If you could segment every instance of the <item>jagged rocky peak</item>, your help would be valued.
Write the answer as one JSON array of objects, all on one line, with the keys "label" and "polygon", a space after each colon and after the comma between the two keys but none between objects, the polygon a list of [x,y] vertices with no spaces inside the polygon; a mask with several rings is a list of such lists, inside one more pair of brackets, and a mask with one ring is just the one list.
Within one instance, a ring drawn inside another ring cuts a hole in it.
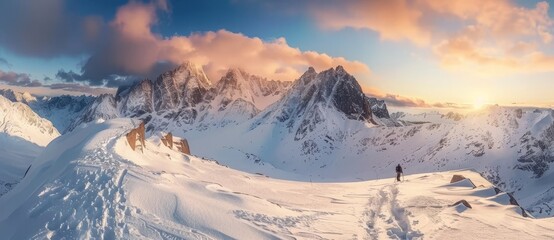
[{"label": "jagged rocky peak", "polygon": [[369,97],[367,98],[371,108],[372,113],[378,118],[384,118],[389,119],[391,118],[388,111],[386,104],[384,100],[380,100],[376,98],[372,97]]},{"label": "jagged rocky peak", "polygon": [[[314,68],[310,68],[298,79],[294,82],[292,86],[281,99],[259,114],[257,119],[253,122],[252,129],[260,125],[269,123],[273,123],[286,126],[290,133],[294,133],[294,140],[299,141],[304,139],[313,133],[320,134],[325,134],[339,138],[345,134],[337,127],[344,123],[344,119],[349,119],[366,123],[377,124],[373,119],[369,103],[362,91],[361,87],[353,76],[349,74],[340,66],[317,73]],[[310,145],[310,143],[304,143]]]},{"label": "jagged rocky peak", "polygon": [[299,82],[305,85],[309,84],[317,75],[317,73],[313,67],[309,67],[307,71],[300,77],[300,81]]},{"label": "jagged rocky peak", "polygon": [[208,100],[215,100],[215,104],[225,105],[234,101],[239,100],[248,102],[254,105],[258,109],[264,109],[269,105],[277,100],[289,86],[290,82],[277,81],[250,74],[242,69],[236,68],[230,68],[217,83]]},{"label": "jagged rocky peak", "polygon": [[217,82],[216,88],[217,94],[222,94],[231,90],[246,90],[248,86],[248,84],[247,80],[250,76],[247,73],[240,69],[236,68],[232,68],[227,71],[225,75],[224,74],[218,83]]},{"label": "jagged rocky peak", "polygon": [[153,90],[153,84],[151,80],[146,79],[139,82],[127,89],[121,92],[118,90],[119,93],[116,98],[117,102],[120,107],[120,111],[123,115],[131,117],[139,116],[143,114],[153,112],[154,109],[152,100]]},{"label": "jagged rocky peak", "polygon": [[449,112],[442,117],[444,117],[448,119],[451,119],[455,121],[459,121],[465,118],[465,116],[463,114],[454,112]]},{"label": "jagged rocky peak", "polygon": [[248,75],[245,71],[238,68],[230,68],[217,84],[220,85],[236,86],[245,82],[243,81],[249,77]]},{"label": "jagged rocky peak", "polygon": [[316,101],[324,101],[328,105],[332,104],[341,112],[345,114],[348,118],[368,121],[372,121],[371,110],[365,96],[362,91],[361,87],[353,76],[347,73],[345,69],[341,66],[338,66],[334,69],[330,69],[319,73],[316,77],[314,86],[318,87],[314,96]]},{"label": "jagged rocky peak", "polygon": [[253,90],[250,82],[249,81],[250,75],[240,69],[236,68],[230,68],[227,72],[220,80],[217,84],[214,90],[215,94],[213,97],[215,99],[221,98],[224,103],[239,99],[242,99],[249,102],[254,103]]},{"label": "jagged rocky peak", "polygon": [[153,89],[154,107],[156,111],[163,110],[174,109],[181,107],[192,107],[201,102],[211,87],[211,82],[209,81],[202,68],[189,62],[185,62],[176,68],[159,76],[153,84]]},{"label": "jagged rocky peak", "polygon": [[66,131],[71,131],[83,123],[86,123],[101,119],[106,120],[113,119],[119,117],[120,115],[117,108],[116,100],[112,94],[102,94],[96,98],[93,102],[84,109],[80,117],[73,122],[71,124]]},{"label": "jagged rocky peak", "polygon": [[341,66],[317,73],[314,68],[310,68],[296,81],[283,98],[262,114],[262,118],[273,118],[280,122],[285,122],[288,127],[293,127],[299,122],[303,125],[317,124],[317,122],[325,121],[326,109],[333,109],[342,114],[347,118],[369,122],[375,124],[373,120],[369,103],[364,95],[360,86],[354,77],[346,72]]}]

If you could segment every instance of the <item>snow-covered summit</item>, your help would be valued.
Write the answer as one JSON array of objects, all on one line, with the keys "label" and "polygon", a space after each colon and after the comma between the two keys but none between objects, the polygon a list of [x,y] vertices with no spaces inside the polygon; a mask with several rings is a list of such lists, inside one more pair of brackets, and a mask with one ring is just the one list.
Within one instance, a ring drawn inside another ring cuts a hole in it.
[{"label": "snow-covered summit", "polygon": [[360,86],[354,77],[346,72],[342,66],[339,66],[322,72],[318,73],[311,67],[296,81],[280,100],[261,113],[256,121],[255,125],[271,122],[283,124],[292,131],[296,132],[296,140],[302,139],[307,133],[312,131],[321,123],[331,121],[331,115],[337,114],[348,119],[361,121],[375,124],[372,118],[372,114],[369,102],[363,93]]},{"label": "snow-covered summit", "polygon": [[74,121],[78,120],[83,110],[90,104],[91,104],[96,97],[83,95],[77,96],[64,95],[51,97],[46,96],[36,97],[27,92],[19,92],[8,89],[0,89],[0,95],[3,96],[13,102],[19,102],[27,105],[36,113],[41,117],[49,120],[59,132],[63,133],[67,132],[69,127]]},{"label": "snow-covered summit", "polygon": [[195,65],[189,62],[186,62],[172,70],[161,74],[152,84],[154,107],[156,111],[173,110],[171,109],[193,107],[202,102],[211,85],[201,66]]},{"label": "snow-covered summit", "polygon": [[[191,130],[204,130],[215,127],[224,127],[230,124],[235,125],[256,117],[263,110],[267,110],[269,106],[279,101],[285,109],[270,108],[276,111],[295,111],[298,118],[307,119],[314,116],[320,107],[332,108],[340,112],[349,119],[356,119],[376,124],[371,113],[372,102],[368,102],[356,80],[340,66],[317,74],[313,68],[309,68],[299,81],[294,82],[294,88],[290,82],[276,81],[250,74],[241,69],[231,68],[216,84],[212,84],[201,67],[190,62],[186,62],[176,68],[162,74],[154,81],[146,79],[135,83],[129,86],[119,87],[115,97],[115,104],[119,116],[132,117],[137,117],[147,122],[148,130],[174,130],[180,132],[185,132]],[[81,118],[74,121],[80,124],[95,120],[86,116],[83,110]],[[296,99],[302,95],[314,100],[304,99],[304,103]],[[117,116],[107,112],[104,116]],[[314,81],[310,80],[309,74],[313,75]],[[287,100],[280,99],[287,94]],[[75,128],[74,123],[69,129]],[[380,112],[386,112],[386,108]],[[379,107],[385,106],[381,103]]]},{"label": "snow-covered summit", "polygon": [[37,101],[37,98],[29,93],[30,92],[16,92],[10,89],[0,89],[0,95],[1,95],[13,102],[19,102],[27,104]]},{"label": "snow-covered summit", "polygon": [[[285,82],[273,81],[247,73],[238,69],[230,69],[216,85],[212,85],[201,66],[186,62],[172,70],[164,73],[153,81],[146,79],[129,86],[119,88],[115,97],[115,108],[118,114],[114,114],[112,107],[103,109],[110,111],[101,115],[97,110],[95,115],[83,111],[82,115],[69,129],[74,129],[77,125],[95,120],[92,116],[117,117],[115,116],[136,117],[148,122],[148,129],[185,131],[191,129],[206,129],[210,127],[222,127],[232,123],[236,124],[252,118],[261,110],[279,99],[289,84]],[[103,98],[95,101],[108,101],[104,106],[114,106],[113,99]],[[87,110],[95,107],[88,106]]]},{"label": "snow-covered summit", "polygon": [[2,96],[0,96],[0,133],[3,133],[13,137],[17,137],[36,144],[40,146],[45,146],[53,139],[60,135],[56,128],[52,124],[51,122],[38,116],[30,107],[23,103],[17,102],[13,102]]},{"label": "snow-covered summit", "polygon": [[96,120],[106,120],[111,119],[118,118],[120,114],[117,109],[115,98],[110,94],[102,94],[96,98],[93,102],[84,109],[82,114],[73,122],[68,126],[68,131],[71,131],[80,125],[85,123],[92,122]]},{"label": "snow-covered summit", "polygon": [[225,74],[217,84],[214,90],[213,99],[213,104],[221,106],[225,106],[233,101],[242,100],[251,103],[259,110],[262,110],[279,99],[288,86],[290,82],[274,81],[268,80],[259,76],[251,75],[240,69],[232,68]]}]

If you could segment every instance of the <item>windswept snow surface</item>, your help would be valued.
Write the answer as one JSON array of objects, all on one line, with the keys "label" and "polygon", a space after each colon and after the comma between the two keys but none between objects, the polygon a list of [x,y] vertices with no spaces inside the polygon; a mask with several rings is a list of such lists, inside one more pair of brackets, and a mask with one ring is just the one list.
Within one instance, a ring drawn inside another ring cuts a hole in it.
[{"label": "windswept snow surface", "polygon": [[[537,217],[554,217],[554,170],[551,166],[554,162],[554,111],[550,109],[491,107],[460,118],[447,114],[435,119],[441,121],[397,127],[375,126],[359,121],[348,119],[342,114],[332,109],[320,113],[322,121],[307,128],[306,135],[301,139],[297,139],[296,129],[289,129],[285,123],[259,121],[259,117],[232,128],[215,128],[204,131],[191,131],[183,132],[176,128],[172,129],[173,134],[189,139],[192,153],[217,160],[233,168],[251,172],[260,172],[272,177],[288,179],[304,179],[309,176],[313,181],[328,182],[366,180],[382,178],[394,172],[394,166],[399,163],[406,168],[408,173],[438,172],[460,169],[474,169],[481,173],[490,181],[505,191],[513,193],[523,207],[530,211]],[[286,172],[292,172],[304,177],[287,177],[273,170],[268,165]]]},{"label": "windswept snow surface", "polygon": [[24,175],[26,170],[32,162],[33,159],[40,154],[40,153],[44,148],[21,138],[8,135],[4,133],[0,133],[0,196],[1,196],[16,186],[16,185]]},{"label": "windswept snow surface", "polygon": [[[53,141],[39,157],[26,178],[15,188],[0,198],[0,234],[7,239],[81,239],[118,238],[137,239],[419,239],[551,239],[554,234],[554,223],[548,219],[523,218],[519,207],[508,204],[503,193],[497,194],[490,183],[473,171],[444,172],[406,176],[404,182],[396,184],[392,178],[369,181],[333,183],[312,183],[308,181],[294,181],[270,178],[263,175],[243,172],[222,166],[216,162],[185,155],[163,146],[155,136],[148,139],[143,150],[131,151],[124,136],[134,125],[129,119],[115,119],[82,127]],[[448,184],[453,174],[463,174],[479,187],[474,189],[463,184]],[[471,204],[472,208],[452,204],[462,199]]]},{"label": "windswept snow surface", "polygon": [[51,122],[39,116],[29,108],[26,104],[18,102],[13,102],[0,95],[0,197],[15,186],[23,176],[32,161],[43,149],[51,140],[59,136],[59,132],[54,127]]}]

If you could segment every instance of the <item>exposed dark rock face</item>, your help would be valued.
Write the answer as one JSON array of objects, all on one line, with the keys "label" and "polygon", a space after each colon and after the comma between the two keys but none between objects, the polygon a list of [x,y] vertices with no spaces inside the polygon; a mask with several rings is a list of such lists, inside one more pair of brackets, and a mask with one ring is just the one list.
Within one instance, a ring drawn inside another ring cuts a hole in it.
[{"label": "exposed dark rock face", "polygon": [[309,68],[299,79],[295,81],[287,93],[277,102],[260,114],[259,119],[254,123],[253,128],[265,122],[276,122],[285,125],[290,131],[295,132],[295,140],[299,140],[303,139],[310,133],[315,131],[318,126],[327,121],[335,121],[328,118],[337,113],[345,118],[376,124],[373,120],[369,101],[368,101],[356,79],[345,71],[343,67],[339,66],[335,69],[331,68],[318,74],[313,68]]},{"label": "exposed dark rock face", "polygon": [[379,118],[384,118],[389,119],[390,117],[386,104],[384,100],[378,100],[377,98],[369,97],[368,99],[367,97],[372,112],[374,115],[375,116]]},{"label": "exposed dark rock face", "polygon": [[373,122],[372,119],[370,105],[362,91],[361,87],[353,76],[347,73],[342,66],[338,66],[334,71],[331,69],[321,73],[324,80],[324,89],[321,93],[325,95],[321,96],[325,99],[332,98],[332,101],[337,109],[345,114],[349,118]]},{"label": "exposed dark rock face", "polygon": [[539,138],[534,137],[529,131],[519,139],[522,144],[522,147],[525,151],[518,159],[519,164],[514,167],[519,169],[533,172],[534,176],[538,178],[542,177],[545,172],[549,170],[550,164],[554,162],[554,124],[552,124],[542,132]]},{"label": "exposed dark rock face", "polygon": [[211,84],[201,68],[188,62],[181,65],[175,69],[167,72],[159,76],[153,84],[152,88],[153,92],[154,109],[157,111],[161,111],[185,107],[193,107],[200,103],[204,99],[204,95],[208,92],[211,87]]},{"label": "exposed dark rock face", "polygon": [[153,96],[152,97],[153,88],[151,80],[146,79],[131,87],[124,94],[119,94],[116,99],[120,103],[121,107],[120,112],[121,110],[122,115],[131,117],[140,116],[146,113],[151,113],[154,109],[152,100]]},{"label": "exposed dark rock face", "polygon": [[451,119],[455,121],[459,121],[463,119],[464,117],[465,116],[459,113],[449,112],[447,114],[442,117],[444,117],[448,119]]},{"label": "exposed dark rock face", "polygon": [[[259,106],[265,107],[276,100],[289,86],[289,82],[272,81],[246,73],[238,69],[230,69],[214,87],[203,72],[202,68],[191,63],[186,62],[175,69],[162,74],[154,81],[146,79],[129,86],[119,88],[114,99],[105,97],[96,99],[96,103],[87,104],[87,109],[71,128],[72,129],[79,124],[95,120],[93,116],[106,119],[110,117],[137,117],[148,122],[147,130],[163,130],[171,125],[177,127],[185,129],[193,128],[206,129],[212,126],[222,126],[232,123],[242,122],[251,118],[259,112]],[[102,115],[99,111],[109,111]],[[100,101],[108,101],[101,105]],[[97,106],[106,106],[101,109]]]},{"label": "exposed dark rock face", "polygon": [[[317,125],[326,121],[329,113],[326,109],[332,109],[347,118],[377,124],[373,119],[371,101],[376,102],[374,108],[379,110],[377,117],[389,117],[384,102],[375,99],[370,101],[362,92],[361,87],[353,76],[347,73],[342,66],[329,69],[318,74],[313,68],[309,68],[292,86],[289,82],[273,81],[249,74],[239,69],[231,69],[213,86],[200,67],[187,62],[174,69],[162,74],[154,81],[147,79],[126,87],[119,88],[115,98],[102,97],[88,107],[82,117],[74,122],[83,123],[95,120],[94,117],[102,118],[117,117],[136,117],[148,121],[147,130],[162,130],[172,126],[184,129],[207,129],[214,126],[221,127],[231,123],[240,123],[252,118],[269,105],[273,103],[280,105],[264,115],[280,122],[285,122],[290,130],[295,129],[297,138],[301,139],[308,133],[314,131]],[[97,101],[109,101],[103,105]],[[108,111],[100,115],[99,111]]]}]

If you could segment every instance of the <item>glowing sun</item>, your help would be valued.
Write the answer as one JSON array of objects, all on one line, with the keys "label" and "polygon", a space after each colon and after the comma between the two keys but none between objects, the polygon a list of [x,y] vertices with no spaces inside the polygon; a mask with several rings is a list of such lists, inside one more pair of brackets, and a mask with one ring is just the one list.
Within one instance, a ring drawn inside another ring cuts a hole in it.
[{"label": "glowing sun", "polygon": [[473,104],[473,108],[476,109],[482,109],[486,104],[486,99],[483,97],[479,97],[477,98],[476,98]]}]

